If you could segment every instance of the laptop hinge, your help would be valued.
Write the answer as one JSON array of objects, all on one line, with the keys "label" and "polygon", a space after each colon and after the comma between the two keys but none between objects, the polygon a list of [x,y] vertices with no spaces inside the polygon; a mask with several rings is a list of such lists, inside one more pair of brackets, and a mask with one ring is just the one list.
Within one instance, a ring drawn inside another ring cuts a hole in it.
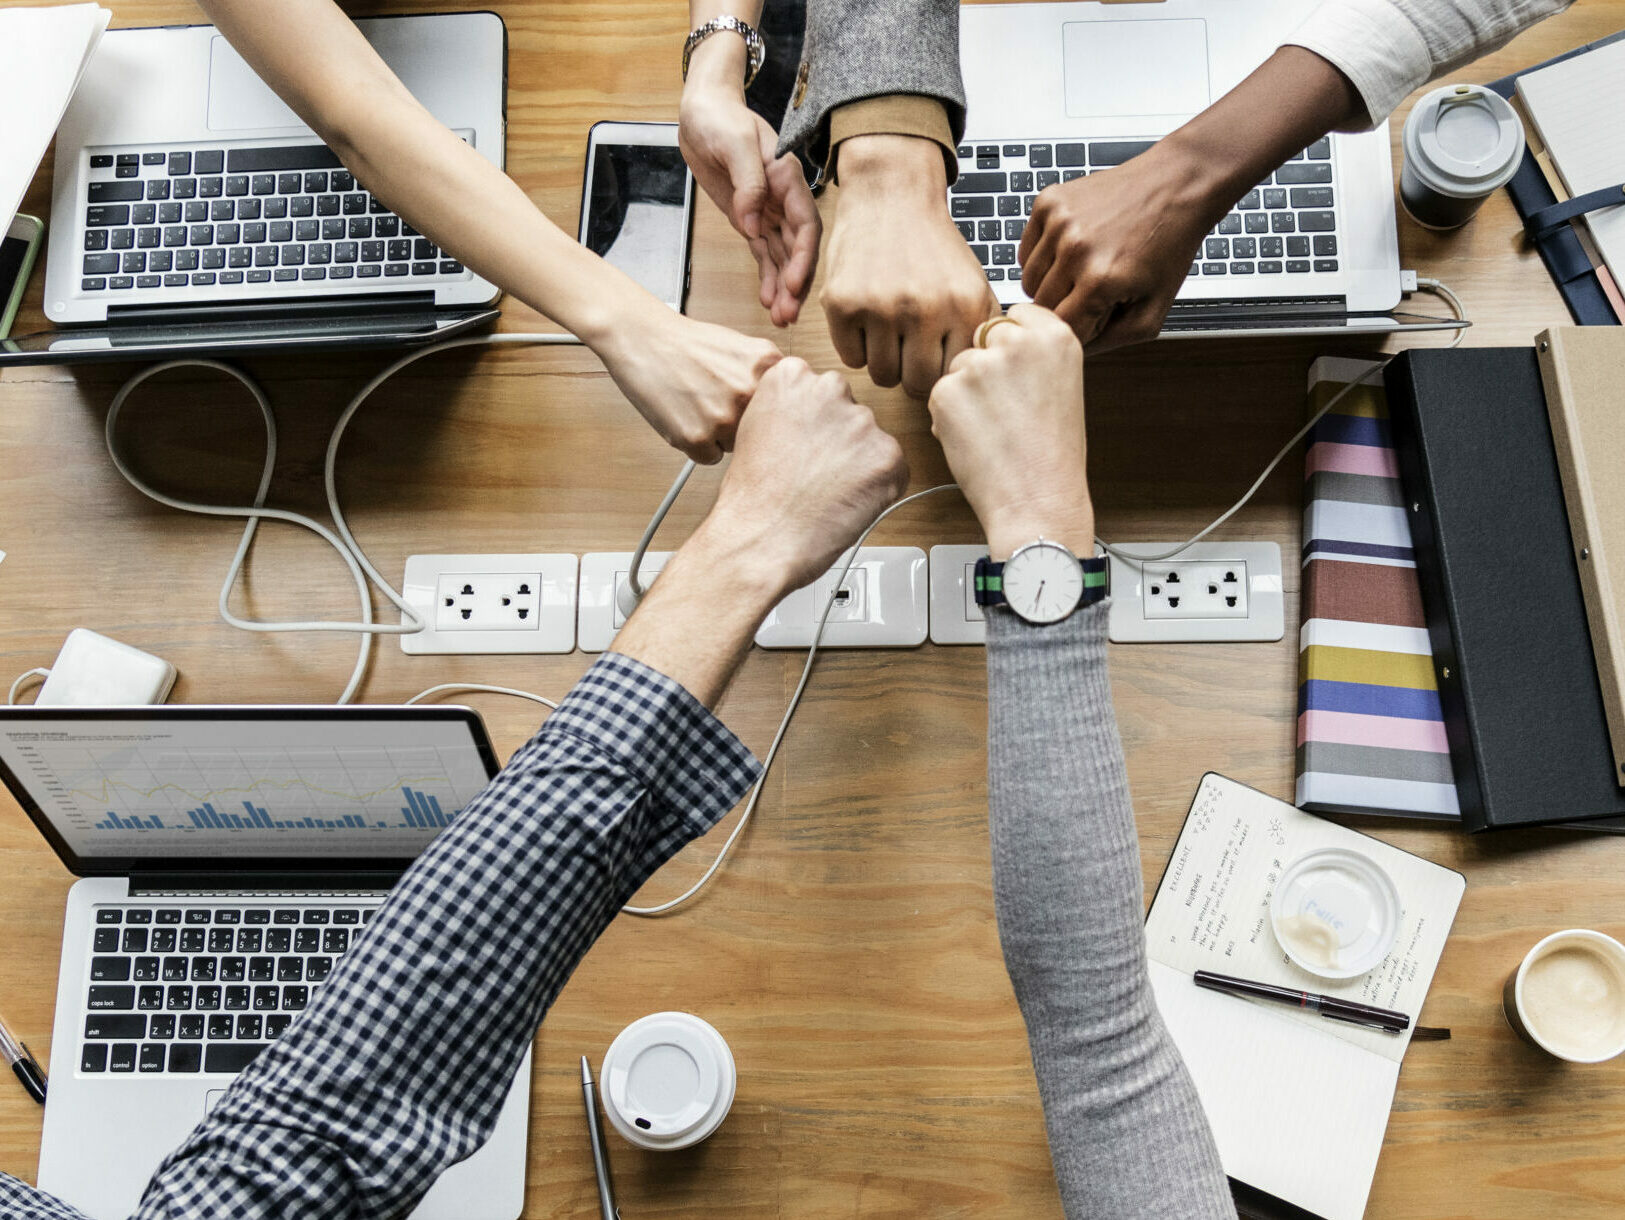
[{"label": "laptop hinge", "polygon": [[377,894],[390,889],[400,877],[400,871],[261,872],[261,871],[178,873],[151,872],[131,875],[129,885],[131,896],[182,895],[194,893],[223,893],[238,897],[258,896],[267,897],[316,893]]},{"label": "laptop hinge", "polygon": [[1323,315],[1348,315],[1347,297],[1340,295],[1317,297],[1291,298],[1223,299],[1195,301],[1176,301],[1167,312],[1170,319],[1196,318],[1205,321],[1222,320],[1227,318],[1294,317],[1310,318]]},{"label": "laptop hinge", "polygon": [[433,291],[349,295],[240,302],[224,308],[220,302],[109,306],[107,313],[107,324],[145,327],[195,325],[205,322],[312,321],[350,317],[359,314],[433,315],[436,310]]}]

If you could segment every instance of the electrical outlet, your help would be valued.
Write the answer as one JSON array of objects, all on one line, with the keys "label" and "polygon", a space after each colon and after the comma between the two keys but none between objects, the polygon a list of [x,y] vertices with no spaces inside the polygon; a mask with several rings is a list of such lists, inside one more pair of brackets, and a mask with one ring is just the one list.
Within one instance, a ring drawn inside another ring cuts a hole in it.
[{"label": "electrical outlet", "polygon": [[569,653],[575,646],[577,560],[573,554],[503,554],[499,555],[415,555],[408,558],[402,586],[403,597],[426,622],[424,631],[400,636],[402,651],[410,655]]},{"label": "electrical outlet", "polygon": [[930,577],[930,639],[939,645],[985,644],[986,629],[984,612],[974,599],[974,570],[977,561],[988,554],[986,545],[938,545],[931,548],[929,555]]},{"label": "electrical outlet", "polygon": [[[1126,561],[1112,554],[1110,578],[1112,594],[1108,628],[1110,640],[1117,643],[1179,642],[1276,641],[1284,635],[1284,606],[1280,548],[1276,543],[1206,542],[1192,545],[1171,559],[1155,561]],[[1154,554],[1169,549],[1167,543],[1116,543],[1121,550]]]},{"label": "electrical outlet", "polygon": [[[582,557],[580,571],[578,637],[579,646],[583,652],[602,652],[609,648],[615,635],[628,617],[625,608],[629,599],[625,597],[633,552],[590,552]],[[649,551],[645,555],[638,574],[646,590],[662,570],[673,552]]]},{"label": "electrical outlet", "polygon": [[824,574],[807,587],[793,592],[771,611],[754,638],[757,645],[764,648],[808,648],[812,644],[820,616],[833,591],[835,595],[820,647],[913,647],[925,642],[929,610],[926,554],[918,547],[863,547],[838,587],[836,582],[847,559],[845,554]]}]

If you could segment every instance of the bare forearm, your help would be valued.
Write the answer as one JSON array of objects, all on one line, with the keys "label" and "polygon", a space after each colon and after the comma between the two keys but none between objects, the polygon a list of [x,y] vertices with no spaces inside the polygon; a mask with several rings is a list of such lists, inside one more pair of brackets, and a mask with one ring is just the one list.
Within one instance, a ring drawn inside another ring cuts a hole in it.
[{"label": "bare forearm", "polygon": [[204,11],[258,73],[334,151],[367,188],[412,225],[479,274],[510,291],[597,347],[616,320],[660,305],[630,279],[579,245],[537,210],[516,183],[437,120],[416,101],[332,0],[284,0],[273,6],[252,0],[199,0]]},{"label": "bare forearm", "polygon": [[1359,95],[1343,73],[1317,54],[1296,46],[1282,47],[1232,91],[1170,135],[1158,147],[1159,152],[1179,156],[1193,176],[1221,213],[1279,165],[1330,131],[1349,123],[1364,110]]}]

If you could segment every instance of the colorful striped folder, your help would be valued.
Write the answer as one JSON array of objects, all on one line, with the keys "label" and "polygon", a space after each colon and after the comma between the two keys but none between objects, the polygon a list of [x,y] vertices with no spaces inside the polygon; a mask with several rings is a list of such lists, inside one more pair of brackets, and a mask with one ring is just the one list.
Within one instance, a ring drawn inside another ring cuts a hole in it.
[{"label": "colorful striped folder", "polygon": [[[1411,538],[1380,377],[1349,392],[1310,432],[1307,450],[1297,734],[1297,806],[1317,812],[1361,813],[1449,820],[1460,815],[1413,557]],[[1375,361],[1322,357],[1309,370],[1310,410],[1317,410],[1347,384],[1378,365]]]}]

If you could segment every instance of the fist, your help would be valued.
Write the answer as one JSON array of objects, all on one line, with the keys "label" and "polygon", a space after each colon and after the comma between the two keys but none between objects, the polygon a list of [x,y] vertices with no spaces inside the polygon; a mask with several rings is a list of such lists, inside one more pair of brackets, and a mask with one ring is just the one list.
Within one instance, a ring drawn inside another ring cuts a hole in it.
[{"label": "fist", "polygon": [[803,361],[793,357],[780,360],[763,378],[738,427],[733,459],[723,478],[713,519],[725,523],[736,546],[776,557],[785,589],[800,588],[822,574],[880,513],[901,495],[908,482],[908,468],[899,443],[879,427],[872,410],[854,400],[844,379],[837,373],[815,374]]},{"label": "fist", "polygon": [[983,527],[994,559],[1006,559],[1013,550],[1040,537],[1063,543],[1082,557],[1093,552],[1093,514],[1087,490],[1082,349],[1072,329],[1045,308],[1020,304],[986,332],[986,349],[968,348],[952,361],[949,373],[937,383],[928,402],[935,436],[940,440],[951,469]]}]

